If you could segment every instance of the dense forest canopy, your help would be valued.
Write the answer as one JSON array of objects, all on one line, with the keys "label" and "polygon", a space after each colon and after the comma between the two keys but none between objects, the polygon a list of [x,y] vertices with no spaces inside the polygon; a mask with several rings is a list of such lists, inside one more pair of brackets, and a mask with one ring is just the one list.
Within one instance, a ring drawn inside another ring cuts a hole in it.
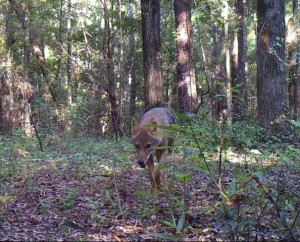
[{"label": "dense forest canopy", "polygon": [[[214,117],[218,117],[222,111],[226,110],[230,119],[236,120],[247,117],[260,121],[263,127],[272,130],[271,123],[281,118],[286,120],[298,118],[298,41],[297,34],[298,18],[296,1],[286,1],[286,8],[272,10],[272,6],[268,3],[264,6],[255,5],[255,1],[233,1],[213,0],[187,2],[187,7],[179,1],[163,1],[154,8],[150,7],[153,1],[41,1],[2,1],[1,8],[1,133],[11,133],[17,129],[24,129],[28,135],[33,135],[34,129],[42,135],[49,131],[62,135],[66,132],[90,134],[97,137],[116,135],[117,139],[129,133],[129,121],[135,113],[141,114],[150,105],[152,97],[154,106],[168,106],[177,112],[192,113],[199,115],[199,106],[207,110]],[[260,73],[271,74],[272,68],[266,69],[261,65],[259,53],[266,53],[266,58],[272,58],[282,64],[282,87],[271,85],[265,89],[260,85]],[[283,97],[274,96],[275,100],[268,99],[270,103],[284,103],[280,112],[273,116],[276,111],[259,98],[280,89],[284,92]],[[257,7],[267,13],[281,14],[281,19],[275,16],[268,19],[262,19],[256,10]],[[270,28],[276,25],[275,18],[282,22],[282,37]],[[157,74],[147,71],[154,55],[162,59],[151,67]],[[266,109],[270,110],[269,120],[265,120]],[[154,16],[146,26],[147,16]],[[188,55],[185,65],[179,62]],[[267,47],[261,44],[264,40],[268,40]],[[143,40],[143,33],[150,33]],[[275,49],[281,46],[280,53]],[[188,40],[185,44],[181,39]],[[257,63],[263,70],[257,68]],[[150,82],[156,80],[156,85]]]}]

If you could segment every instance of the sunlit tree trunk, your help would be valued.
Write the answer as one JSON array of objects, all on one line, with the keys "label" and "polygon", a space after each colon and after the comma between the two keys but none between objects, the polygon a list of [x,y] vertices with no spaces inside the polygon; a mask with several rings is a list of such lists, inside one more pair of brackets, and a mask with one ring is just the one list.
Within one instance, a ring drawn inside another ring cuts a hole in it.
[{"label": "sunlit tree trunk", "polygon": [[[130,81],[130,115],[133,116],[134,116],[136,109],[136,88],[137,90],[136,83],[136,70],[135,51],[135,40],[136,36],[135,32],[131,32],[130,35],[130,72],[129,70],[130,75],[129,79]],[[133,20],[134,8],[134,4],[132,3],[130,3],[129,10],[129,15]]]},{"label": "sunlit tree trunk", "polygon": [[[24,6],[24,34],[25,34],[23,62],[23,68],[24,66],[23,73],[24,81],[25,83],[29,83],[29,74],[30,54],[30,29],[29,25],[30,21],[29,4],[29,1],[24,1],[23,8]],[[29,93],[26,91],[23,92],[22,106],[23,110],[24,128],[26,134],[30,136],[32,135],[32,131],[31,127],[30,118],[31,108],[29,102],[29,98],[31,97],[31,93]]]},{"label": "sunlit tree trunk", "polygon": [[226,92],[227,110],[229,120],[231,121],[232,113],[232,101],[231,82],[231,60],[230,47],[229,28],[229,20],[228,22],[229,14],[229,5],[228,0],[224,0],[223,3],[224,9],[223,7],[224,23],[224,34],[225,50],[224,48],[225,53],[225,57],[226,77],[226,82],[225,80],[226,86]]},{"label": "sunlit tree trunk", "polygon": [[174,3],[175,18],[176,32],[177,40],[176,38],[177,53],[178,57],[177,62],[176,71],[178,87],[178,99],[179,111],[185,113],[191,113],[196,109],[197,101],[196,83],[195,76],[195,70],[193,64],[194,55],[193,50],[192,26],[191,19],[191,11],[190,0],[175,0]]},{"label": "sunlit tree trunk", "polygon": [[152,108],[164,105],[163,92],[162,69],[162,60],[161,43],[160,16],[161,18],[160,9],[160,0],[141,0],[142,24],[143,46],[143,58],[145,90],[145,109],[148,110]]},{"label": "sunlit tree trunk", "polygon": [[63,12],[64,0],[60,0],[59,20],[59,26],[57,35],[58,39],[58,49],[59,51],[58,56],[57,67],[57,71],[56,75],[57,85],[60,87],[62,83],[62,65],[63,47]]},{"label": "sunlit tree trunk", "polygon": [[289,83],[289,104],[290,108],[291,118],[297,120],[299,119],[299,101],[300,97],[299,78],[298,72],[299,64],[299,59],[298,55],[299,49],[298,20],[299,22],[298,15],[298,0],[293,0],[293,16],[288,21],[287,37],[286,41],[287,41],[288,62],[290,65],[288,73]]}]

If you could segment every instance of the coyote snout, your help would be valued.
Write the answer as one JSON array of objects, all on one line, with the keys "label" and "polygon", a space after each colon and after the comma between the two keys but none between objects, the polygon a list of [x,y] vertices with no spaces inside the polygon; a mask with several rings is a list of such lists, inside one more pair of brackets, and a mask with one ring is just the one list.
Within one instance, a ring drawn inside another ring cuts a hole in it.
[{"label": "coyote snout", "polygon": [[146,168],[146,162],[143,160],[139,160],[137,161],[141,168]]},{"label": "coyote snout", "polygon": [[153,156],[156,157],[158,162],[160,162],[167,151],[167,147],[172,145],[173,139],[165,130],[158,127],[159,125],[168,126],[175,123],[175,118],[169,110],[165,108],[154,108],[145,113],[140,122],[140,124],[134,117],[132,120],[132,142],[136,149],[137,155],[137,163],[143,168],[148,167],[149,174],[151,183],[152,184],[151,193],[156,193],[162,182],[161,179],[165,180],[162,176],[163,176],[163,172],[159,166],[157,168],[154,172],[154,163]]}]

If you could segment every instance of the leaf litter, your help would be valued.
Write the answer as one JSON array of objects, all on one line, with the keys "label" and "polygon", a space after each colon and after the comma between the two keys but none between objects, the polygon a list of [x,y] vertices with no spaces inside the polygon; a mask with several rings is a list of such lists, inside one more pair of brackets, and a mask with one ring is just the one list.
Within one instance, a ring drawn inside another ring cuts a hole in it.
[{"label": "leaf litter", "polygon": [[[34,240],[77,241],[149,241],[174,240],[178,239],[186,241],[237,240],[234,233],[234,219],[230,222],[228,217],[231,211],[227,214],[223,214],[220,195],[207,173],[190,169],[189,162],[173,156],[173,162],[176,167],[184,167],[185,171],[193,175],[191,180],[186,183],[180,182],[174,178],[172,168],[168,172],[168,189],[161,191],[157,197],[149,195],[150,183],[145,170],[140,169],[130,162],[116,162],[112,167],[111,156],[107,155],[97,161],[85,161],[81,155],[68,159],[42,160],[31,173],[27,170],[26,176],[13,177],[2,180],[0,188],[0,241],[30,241]],[[248,208],[247,201],[257,198],[255,193],[250,191],[256,186],[246,189],[242,195],[234,197],[228,202],[229,207],[247,208],[245,216],[249,217],[249,224],[247,228],[253,231],[247,235],[252,239],[262,240],[267,239],[276,240],[283,239],[283,233],[275,229],[276,218],[274,208],[266,201],[266,208],[257,208],[252,211]],[[232,183],[234,176],[230,169],[222,176],[222,186],[227,189]],[[299,192],[298,175],[291,173],[286,182],[289,186],[293,186],[294,192]],[[178,221],[182,215],[184,210],[188,215],[176,233],[176,227]],[[269,171],[268,180],[279,180],[277,171]],[[250,225],[258,213],[263,214],[258,224]],[[240,233],[239,240],[248,240],[246,233]],[[80,157],[81,161],[75,160]]]}]

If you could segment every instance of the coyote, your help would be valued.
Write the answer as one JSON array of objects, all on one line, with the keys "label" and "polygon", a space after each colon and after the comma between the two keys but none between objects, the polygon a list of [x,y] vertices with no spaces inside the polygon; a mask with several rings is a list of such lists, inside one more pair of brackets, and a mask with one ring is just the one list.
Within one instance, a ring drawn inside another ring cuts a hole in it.
[{"label": "coyote", "polygon": [[160,188],[162,184],[165,185],[165,177],[164,172],[158,164],[156,171],[154,165],[154,154],[156,157],[159,163],[163,158],[167,152],[167,150],[173,143],[174,138],[170,137],[170,133],[166,129],[162,129],[159,125],[168,126],[176,123],[176,120],[173,114],[166,108],[159,107],[161,108],[154,108],[145,113],[141,119],[140,124],[134,117],[132,120],[132,142],[136,149],[137,155],[137,162],[143,169],[147,165],[151,183],[151,193],[156,194],[158,189]]}]

